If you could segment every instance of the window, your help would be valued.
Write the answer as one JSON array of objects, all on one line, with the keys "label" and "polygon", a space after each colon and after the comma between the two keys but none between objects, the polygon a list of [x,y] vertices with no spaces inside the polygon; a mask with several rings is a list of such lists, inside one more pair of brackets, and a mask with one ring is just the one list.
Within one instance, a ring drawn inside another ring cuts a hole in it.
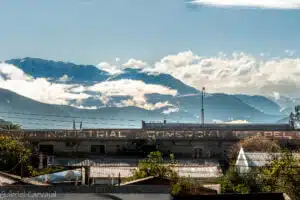
[{"label": "window", "polygon": [[40,152],[52,154],[54,151],[53,145],[40,145],[40,149],[39,147]]},{"label": "window", "polygon": [[100,154],[101,155],[105,154],[105,146],[103,145],[92,145],[91,148],[91,153]]}]

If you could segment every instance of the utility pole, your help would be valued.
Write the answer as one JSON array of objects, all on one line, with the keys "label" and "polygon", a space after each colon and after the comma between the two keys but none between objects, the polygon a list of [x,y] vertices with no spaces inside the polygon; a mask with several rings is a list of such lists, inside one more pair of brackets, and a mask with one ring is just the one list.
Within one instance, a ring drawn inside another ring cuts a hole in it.
[{"label": "utility pole", "polygon": [[203,87],[202,90],[202,101],[201,116],[201,121],[203,127],[204,125],[204,99],[205,91],[205,87]]},{"label": "utility pole", "polygon": [[73,120],[73,130],[75,130],[76,129],[75,120]]},{"label": "utility pole", "polygon": [[80,123],[80,130],[82,130],[82,120]]}]

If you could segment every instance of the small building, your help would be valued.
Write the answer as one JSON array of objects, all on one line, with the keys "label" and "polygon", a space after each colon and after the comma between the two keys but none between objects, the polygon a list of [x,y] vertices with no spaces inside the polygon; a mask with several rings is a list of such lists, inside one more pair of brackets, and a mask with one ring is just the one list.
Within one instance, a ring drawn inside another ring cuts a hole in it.
[{"label": "small building", "polygon": [[[244,173],[248,172],[251,169],[253,168],[262,167],[266,165],[271,162],[271,161],[280,157],[281,155],[281,153],[277,153],[257,152],[245,152],[243,148],[240,148],[240,150],[235,165],[239,173]],[[299,153],[293,153],[293,157],[294,156],[299,159],[300,155]]]}]

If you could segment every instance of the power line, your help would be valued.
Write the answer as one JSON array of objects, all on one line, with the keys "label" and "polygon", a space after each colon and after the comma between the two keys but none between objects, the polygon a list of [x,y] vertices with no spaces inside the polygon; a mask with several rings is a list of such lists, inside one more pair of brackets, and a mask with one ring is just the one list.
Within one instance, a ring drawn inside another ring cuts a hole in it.
[{"label": "power line", "polygon": [[95,117],[87,117],[83,115],[82,117],[69,115],[64,115],[66,116],[62,115],[46,114],[30,113],[16,112],[8,112],[0,111],[0,113],[9,114],[25,115],[36,116],[43,116],[47,117],[45,116],[52,117],[50,116],[54,117],[69,118],[76,118],[74,119],[79,118],[79,119],[82,118],[89,119],[100,120],[98,119],[103,120],[109,120],[126,121],[139,121],[141,120],[131,119],[123,119],[111,118]]},{"label": "power line", "polygon": [[[42,118],[26,118],[18,117],[4,116],[5,118],[12,119],[28,120],[39,121],[48,121],[62,123],[70,123],[70,125],[73,121],[58,120],[54,119]],[[98,122],[94,122],[82,121],[82,123],[87,124],[94,125],[98,124],[102,125],[106,125],[121,126],[131,126],[129,127],[133,126],[135,127],[138,125],[132,124],[124,124],[126,125],[122,124],[114,123]],[[51,124],[34,123],[32,124],[43,125],[49,125]],[[29,124],[31,123],[29,122],[25,122]]]}]

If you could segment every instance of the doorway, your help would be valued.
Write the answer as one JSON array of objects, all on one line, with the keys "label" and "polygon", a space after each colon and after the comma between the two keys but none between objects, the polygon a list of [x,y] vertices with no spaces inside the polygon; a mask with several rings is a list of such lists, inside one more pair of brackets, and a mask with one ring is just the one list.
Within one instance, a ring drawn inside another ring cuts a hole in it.
[{"label": "doorway", "polygon": [[193,157],[193,158],[198,159],[202,157],[202,153],[203,153],[201,148],[194,148]]}]

